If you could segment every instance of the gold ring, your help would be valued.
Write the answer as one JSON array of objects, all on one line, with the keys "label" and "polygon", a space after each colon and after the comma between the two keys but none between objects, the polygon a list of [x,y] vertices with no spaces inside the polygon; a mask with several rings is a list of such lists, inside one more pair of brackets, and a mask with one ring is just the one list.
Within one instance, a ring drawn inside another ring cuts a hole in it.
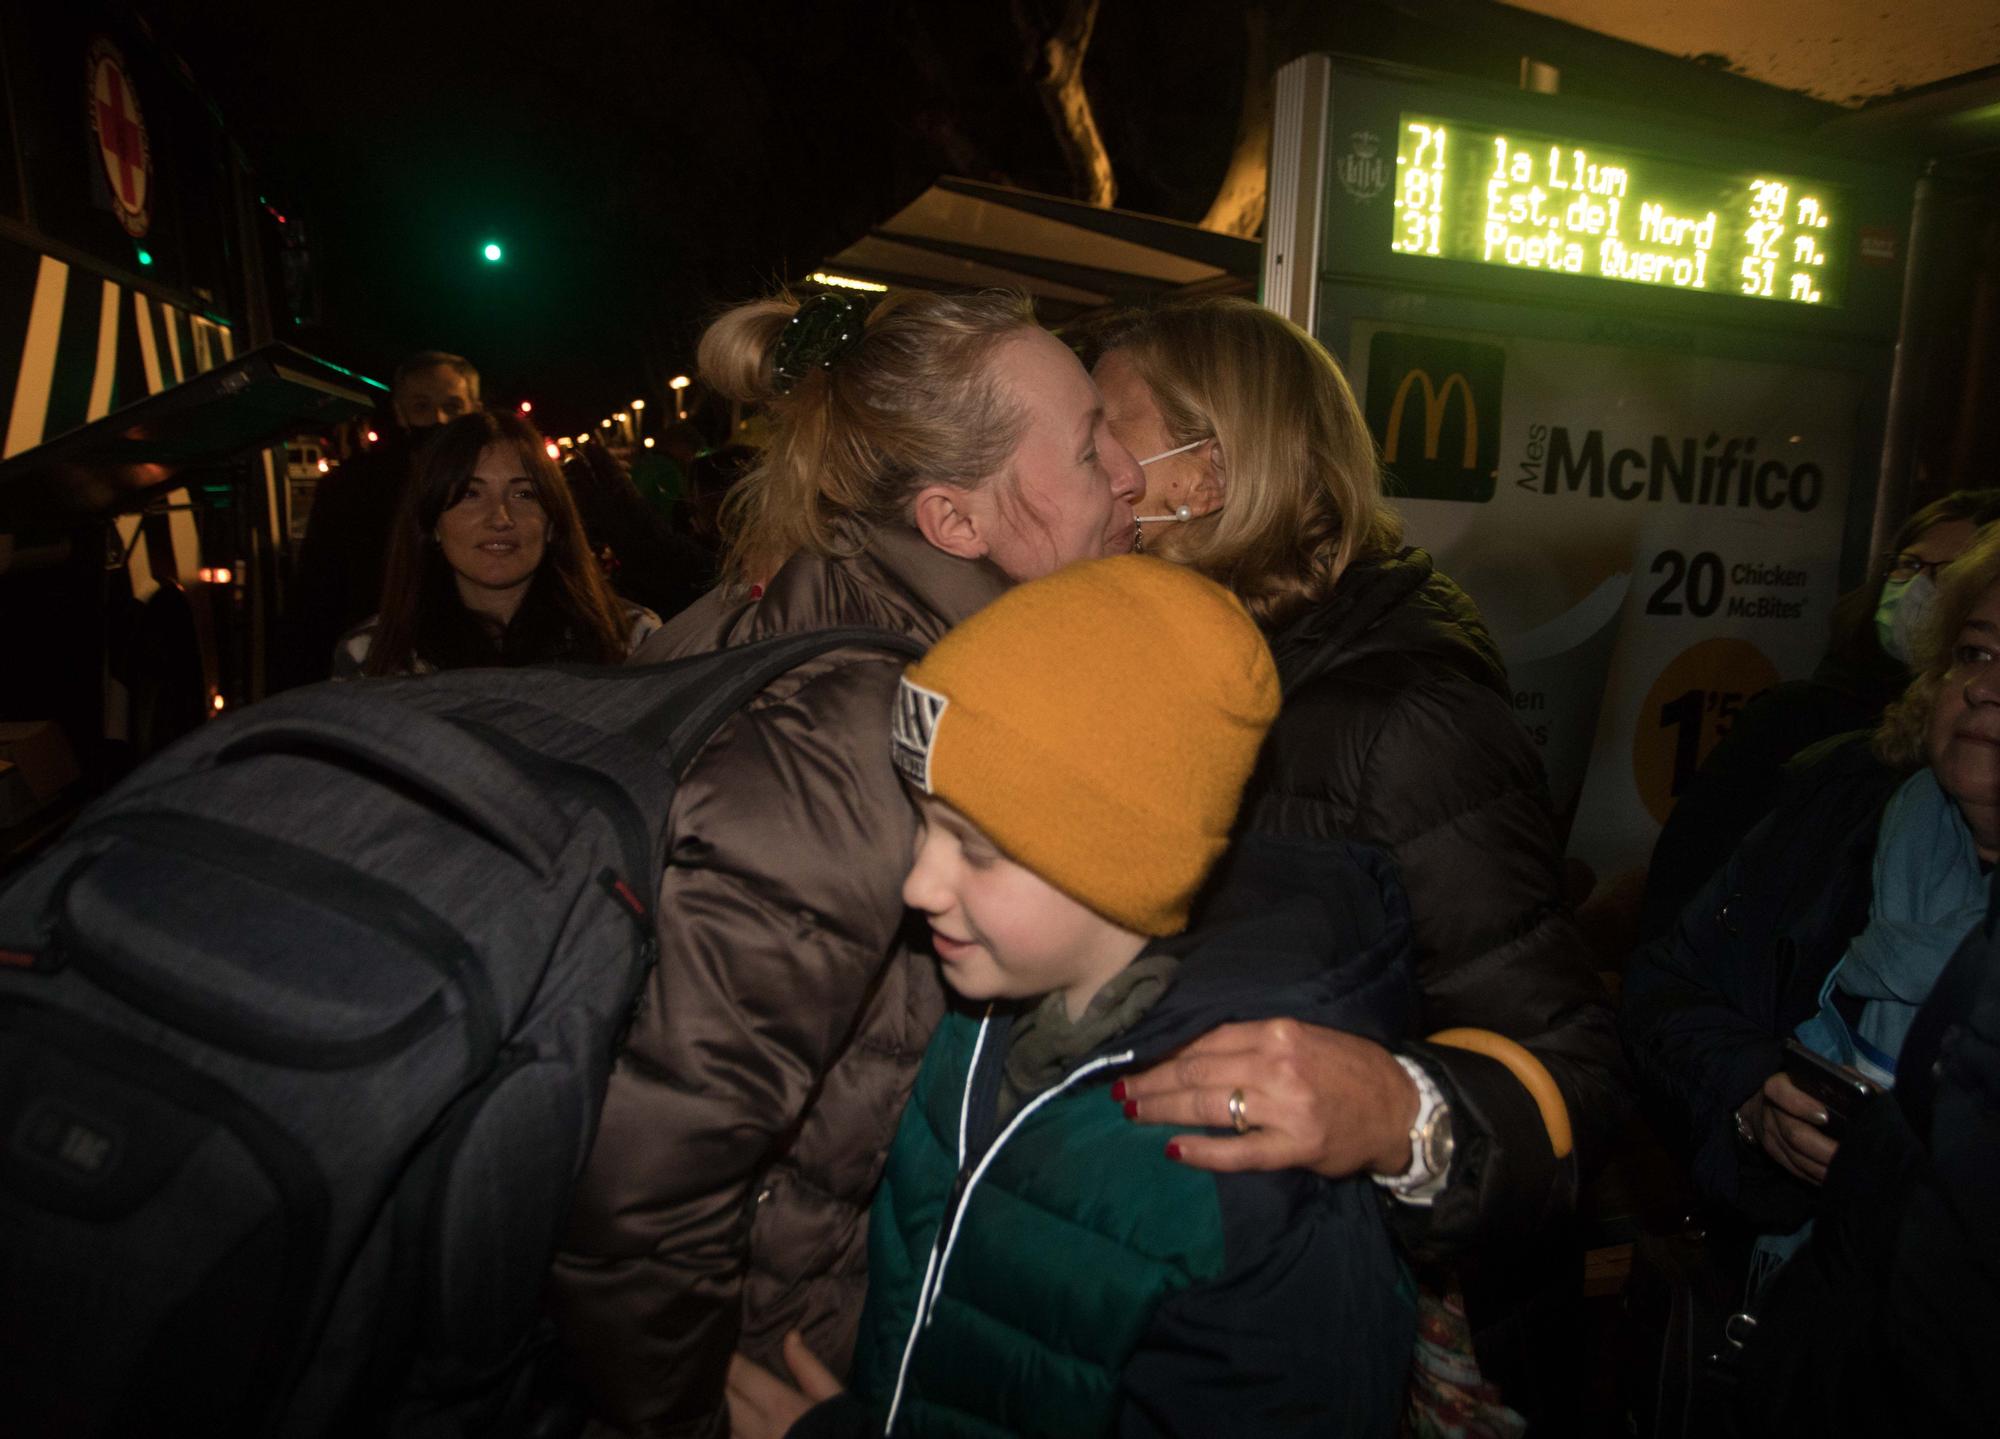
[{"label": "gold ring", "polygon": [[1247,1133],[1250,1127],[1246,1117],[1245,1096],[1240,1088],[1232,1091],[1228,1098],[1227,1107],[1231,1122],[1238,1134]]}]

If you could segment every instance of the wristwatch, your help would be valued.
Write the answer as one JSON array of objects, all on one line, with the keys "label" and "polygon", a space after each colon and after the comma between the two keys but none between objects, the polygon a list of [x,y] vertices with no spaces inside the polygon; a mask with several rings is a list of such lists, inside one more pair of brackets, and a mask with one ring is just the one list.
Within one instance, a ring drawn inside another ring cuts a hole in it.
[{"label": "wristwatch", "polygon": [[1438,1085],[1421,1064],[1405,1056],[1394,1055],[1397,1064],[1402,1067],[1418,1091],[1419,1105],[1408,1134],[1412,1158],[1410,1166],[1401,1176],[1371,1176],[1400,1202],[1427,1207],[1445,1186],[1455,1147],[1451,1107]]}]

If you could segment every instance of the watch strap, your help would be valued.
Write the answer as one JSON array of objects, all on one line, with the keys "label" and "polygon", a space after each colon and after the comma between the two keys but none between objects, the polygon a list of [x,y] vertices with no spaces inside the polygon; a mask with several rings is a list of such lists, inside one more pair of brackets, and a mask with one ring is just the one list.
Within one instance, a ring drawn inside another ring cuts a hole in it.
[{"label": "watch strap", "polygon": [[1375,1182],[1401,1202],[1427,1207],[1445,1187],[1451,1169],[1449,1156],[1436,1172],[1430,1166],[1427,1140],[1441,1112],[1448,1115],[1449,1105],[1441,1089],[1422,1064],[1406,1056],[1392,1055],[1417,1088],[1419,1104],[1409,1131],[1411,1165],[1403,1174],[1391,1176],[1371,1175]]}]

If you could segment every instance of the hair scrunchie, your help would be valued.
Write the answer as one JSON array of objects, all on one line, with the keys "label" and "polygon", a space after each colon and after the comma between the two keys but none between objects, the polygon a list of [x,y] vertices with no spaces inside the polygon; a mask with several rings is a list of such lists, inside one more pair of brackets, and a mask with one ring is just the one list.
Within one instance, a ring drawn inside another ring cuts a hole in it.
[{"label": "hair scrunchie", "polygon": [[864,335],[866,319],[875,301],[827,291],[809,298],[789,320],[773,347],[774,386],[780,395],[787,394],[815,369],[828,369],[857,348]]}]

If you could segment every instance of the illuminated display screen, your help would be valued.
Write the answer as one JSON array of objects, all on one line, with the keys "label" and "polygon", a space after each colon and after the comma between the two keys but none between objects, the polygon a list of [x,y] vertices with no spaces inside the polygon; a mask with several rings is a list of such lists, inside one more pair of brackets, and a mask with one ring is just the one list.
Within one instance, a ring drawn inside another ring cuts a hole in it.
[{"label": "illuminated display screen", "polygon": [[1848,207],[1840,187],[1773,172],[1721,170],[1544,135],[1404,114],[1398,140],[1393,252],[1597,278],[1670,290],[1694,291],[1836,307],[1842,300]]}]

